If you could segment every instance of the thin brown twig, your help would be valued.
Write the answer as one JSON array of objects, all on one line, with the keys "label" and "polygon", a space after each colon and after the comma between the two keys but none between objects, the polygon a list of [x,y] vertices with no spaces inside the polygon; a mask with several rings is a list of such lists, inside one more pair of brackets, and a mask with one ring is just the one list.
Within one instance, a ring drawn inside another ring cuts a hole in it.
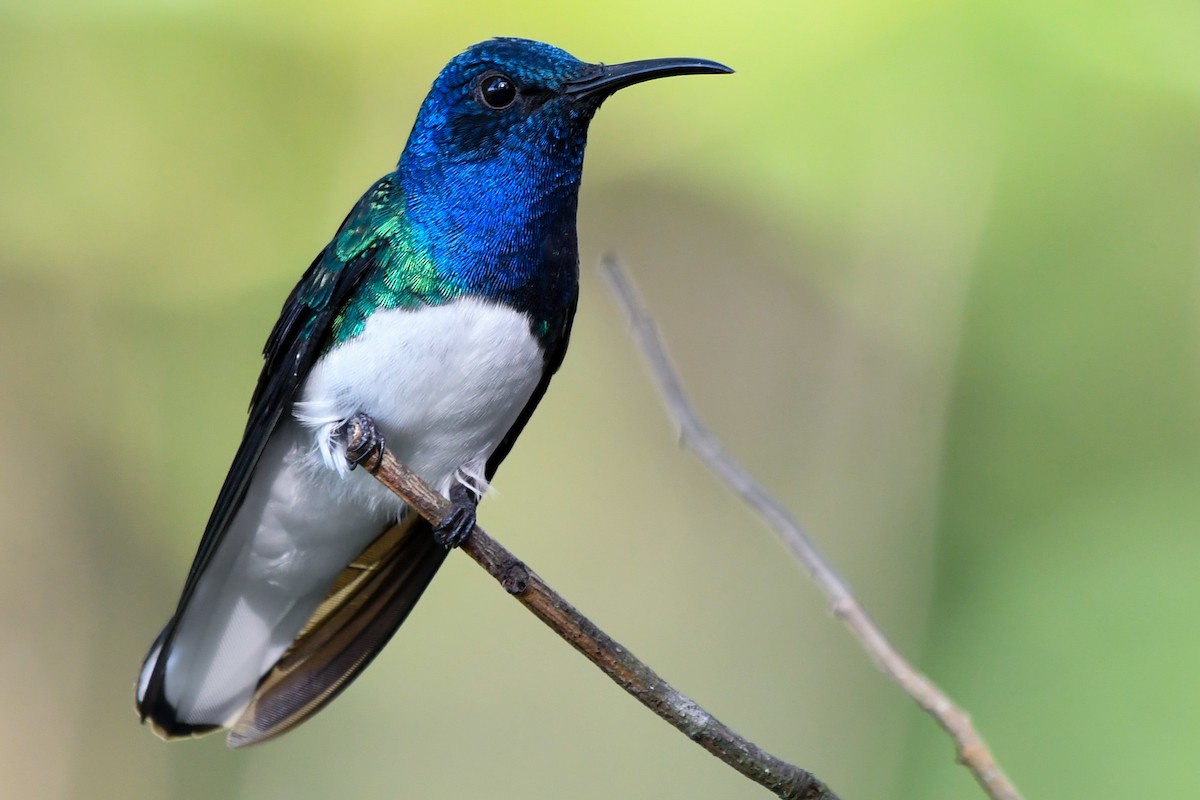
[{"label": "thin brown twig", "polygon": [[959,762],[969,769],[988,796],[996,800],[1021,800],[1016,788],[999,767],[968,715],[895,649],[857,601],[850,588],[818,550],[799,523],[721,445],[702,423],[685,393],[656,328],[625,271],[614,256],[604,257],[600,267],[628,320],[668,412],[680,429],[682,444],[693,451],[699,459],[766,521],[809,574],[831,603],[834,615],[844,623],[881,671],[939,723],[955,742]]},{"label": "thin brown twig", "polygon": [[[775,757],[740,736],[673,687],[574,608],[532,570],[477,525],[460,547],[522,604],[632,696],[719,759],[784,800],[838,800],[837,796],[811,773]],[[452,504],[385,449],[372,466],[376,478],[434,525],[440,524],[452,512]],[[360,449],[364,432],[357,422],[350,423],[347,451]]]}]

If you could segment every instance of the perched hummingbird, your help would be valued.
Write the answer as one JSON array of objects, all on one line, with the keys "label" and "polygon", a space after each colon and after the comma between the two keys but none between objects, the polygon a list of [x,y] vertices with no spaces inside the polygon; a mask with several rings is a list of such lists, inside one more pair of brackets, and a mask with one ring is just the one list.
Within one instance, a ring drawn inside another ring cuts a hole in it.
[{"label": "perched hummingbird", "polygon": [[[684,57],[609,65],[585,63],[555,47],[523,39],[496,39],[471,46],[442,69],[420,110],[397,167],[369,188],[290,294],[264,348],[265,363],[252,398],[246,430],[215,504],[175,611],[144,660],[136,687],[138,713],[165,739],[229,728],[231,746],[253,744],[286,731],[325,706],[367,666],[403,622],[452,547],[463,541],[474,525],[476,503],[538,404],[565,355],[578,294],[577,202],[588,124],[602,102],[620,88],[659,77],[733,71],[712,61]],[[355,464],[369,463],[385,442],[395,455],[452,500],[455,511],[437,531]],[[367,446],[347,454],[346,431],[352,421],[367,429]]]}]

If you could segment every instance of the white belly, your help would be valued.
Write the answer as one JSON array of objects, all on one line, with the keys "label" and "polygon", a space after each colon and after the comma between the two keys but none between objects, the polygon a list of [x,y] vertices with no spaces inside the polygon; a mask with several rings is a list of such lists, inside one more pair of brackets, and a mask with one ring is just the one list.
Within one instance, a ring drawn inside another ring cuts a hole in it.
[{"label": "white belly", "polygon": [[[314,368],[304,387],[296,412],[303,423],[314,430],[316,449],[327,480],[321,482],[335,492],[350,491],[367,503],[392,502],[390,494],[373,480],[347,481],[343,449],[333,437],[340,423],[357,412],[369,413],[383,433],[393,454],[444,493],[458,474],[479,489],[487,488],[483,470],[487,459],[518,416],[542,376],[543,358],[526,316],[511,309],[476,299],[465,299],[441,306],[410,310],[390,310],[373,313],[360,336],[337,347]],[[341,487],[327,482],[336,475]]]}]

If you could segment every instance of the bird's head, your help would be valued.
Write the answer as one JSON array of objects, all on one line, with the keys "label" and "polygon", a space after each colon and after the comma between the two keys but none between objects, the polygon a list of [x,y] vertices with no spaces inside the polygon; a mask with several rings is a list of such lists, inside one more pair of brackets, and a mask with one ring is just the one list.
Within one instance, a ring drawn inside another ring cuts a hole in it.
[{"label": "bird's head", "polygon": [[405,189],[408,213],[430,248],[444,250],[467,264],[538,264],[548,249],[566,255],[575,249],[574,230],[578,188],[589,121],[603,101],[621,88],[652,79],[675,75],[732,72],[714,61],[691,58],[656,59],[611,65],[585,63],[559,48],[525,39],[499,38],[474,45],[450,61],[439,74],[419,112],[397,170]]},{"label": "bird's head", "polygon": [[521,173],[579,169],[589,121],[602,102],[617,90],[646,80],[673,75],[732,72],[728,67],[705,59],[679,58],[657,59],[612,65],[586,63],[549,44],[524,39],[498,38],[474,45],[450,61],[436,79],[419,113],[401,164],[415,170],[437,170],[456,164],[481,164],[487,162]]}]

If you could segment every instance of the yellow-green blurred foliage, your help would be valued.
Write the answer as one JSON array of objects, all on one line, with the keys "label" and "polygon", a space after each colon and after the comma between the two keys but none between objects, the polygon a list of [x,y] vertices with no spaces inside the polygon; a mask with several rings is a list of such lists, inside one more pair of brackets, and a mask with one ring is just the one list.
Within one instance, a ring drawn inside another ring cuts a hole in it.
[{"label": "yellow-green blurred foliage", "polygon": [[603,250],[620,252],[646,293],[698,406],[717,433],[806,523],[899,646],[968,708],[1028,797],[1196,796],[1200,734],[1200,490],[1200,5],[1192,0],[1017,2],[508,3],[68,2],[8,0],[0,9],[0,341],[0,796],[7,798],[749,798],[766,796],[638,706],[521,610],[464,558],[453,556],[402,633],[357,685],[311,723],[266,747],[232,753],[219,738],[166,746],[137,724],[130,699],[137,664],[172,605],[240,432],[262,342],[286,293],[360,192],[395,162],[423,92],[443,62],[468,44],[498,33],[548,40],[592,61],[693,54],[727,61],[737,76],[665,80],[618,95],[594,123],[580,213],[584,291],[570,358],[483,507],[482,521],[605,628],[734,728],[824,777],[847,798],[959,798],[980,796],[938,729],[886,683],[830,616],[821,598],[760,525],[676,445],[622,322],[592,269]]}]

